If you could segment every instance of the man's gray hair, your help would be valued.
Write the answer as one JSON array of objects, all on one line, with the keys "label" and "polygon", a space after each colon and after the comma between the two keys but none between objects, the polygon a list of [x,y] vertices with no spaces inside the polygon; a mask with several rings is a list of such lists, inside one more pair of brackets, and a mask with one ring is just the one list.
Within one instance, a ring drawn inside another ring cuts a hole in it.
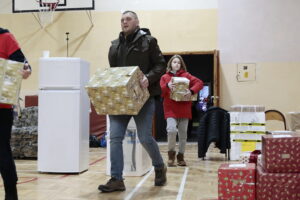
[{"label": "man's gray hair", "polygon": [[132,14],[135,19],[139,19],[138,18],[137,14],[133,11],[128,10],[126,11],[125,11],[121,14],[123,15],[128,13]]}]

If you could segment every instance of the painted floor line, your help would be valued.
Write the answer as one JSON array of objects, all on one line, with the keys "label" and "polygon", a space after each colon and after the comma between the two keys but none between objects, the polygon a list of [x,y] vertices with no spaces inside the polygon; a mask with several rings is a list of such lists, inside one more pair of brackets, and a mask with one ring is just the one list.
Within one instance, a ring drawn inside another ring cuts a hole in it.
[{"label": "painted floor line", "polygon": [[185,184],[189,169],[187,166],[185,169],[184,175],[183,175],[181,183],[177,197],[177,199],[175,200],[181,200],[182,198],[183,193]]},{"label": "painted floor line", "polygon": [[153,172],[153,166],[152,168],[146,176],[144,177],[143,178],[135,187],[126,197],[124,200],[130,200],[132,197],[138,190],[148,178]]}]

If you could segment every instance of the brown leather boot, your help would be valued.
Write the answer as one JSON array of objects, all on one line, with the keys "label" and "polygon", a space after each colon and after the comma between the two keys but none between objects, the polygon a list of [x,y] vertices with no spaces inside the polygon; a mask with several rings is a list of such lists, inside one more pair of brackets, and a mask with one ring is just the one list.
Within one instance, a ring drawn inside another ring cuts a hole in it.
[{"label": "brown leather boot", "polygon": [[174,151],[168,151],[168,167],[175,167],[176,166],[175,163],[175,158],[176,152]]},{"label": "brown leather boot", "polygon": [[186,166],[186,162],[184,160],[184,155],[185,154],[179,153],[177,155],[177,165],[180,166]]},{"label": "brown leather boot", "polygon": [[164,186],[166,184],[167,180],[166,174],[167,170],[167,168],[164,164],[163,167],[159,168],[155,168],[155,186]]}]

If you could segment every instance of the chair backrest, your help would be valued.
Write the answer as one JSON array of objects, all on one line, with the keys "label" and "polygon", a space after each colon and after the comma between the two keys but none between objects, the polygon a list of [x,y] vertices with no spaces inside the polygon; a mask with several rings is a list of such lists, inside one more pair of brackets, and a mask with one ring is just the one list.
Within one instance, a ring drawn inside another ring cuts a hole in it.
[{"label": "chair backrest", "polygon": [[265,113],[266,121],[271,120],[273,120],[282,121],[284,125],[284,130],[288,130],[286,128],[286,121],[285,117],[280,111],[276,110],[266,110]]}]

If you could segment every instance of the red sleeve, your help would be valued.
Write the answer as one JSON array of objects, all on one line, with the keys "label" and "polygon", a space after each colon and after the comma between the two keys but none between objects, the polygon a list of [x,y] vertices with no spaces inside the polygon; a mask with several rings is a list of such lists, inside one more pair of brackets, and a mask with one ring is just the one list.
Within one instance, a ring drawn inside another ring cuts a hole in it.
[{"label": "red sleeve", "polygon": [[194,93],[195,94],[199,92],[203,87],[203,83],[202,80],[199,79],[194,76],[193,76],[190,74],[188,74],[188,78],[190,81],[190,91],[191,89]]},{"label": "red sleeve", "polygon": [[167,86],[167,82],[168,83],[166,79],[166,75],[163,75],[160,80],[160,85],[162,93],[161,96],[164,97],[169,96],[170,94],[170,90]]},{"label": "red sleeve", "polygon": [[4,33],[6,43],[5,41],[5,45],[6,51],[9,57],[12,53],[13,53],[19,49],[20,49],[20,47],[14,36],[10,33]]}]

